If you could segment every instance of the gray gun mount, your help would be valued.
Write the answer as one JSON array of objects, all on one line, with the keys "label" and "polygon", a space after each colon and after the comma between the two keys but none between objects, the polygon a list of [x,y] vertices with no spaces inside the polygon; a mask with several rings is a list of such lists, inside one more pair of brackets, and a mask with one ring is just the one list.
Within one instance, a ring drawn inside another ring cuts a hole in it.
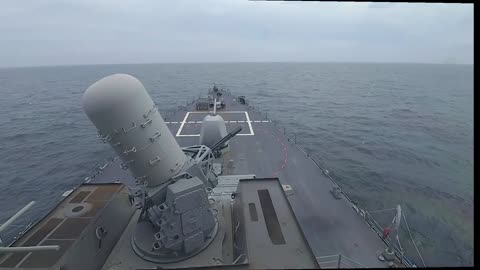
[{"label": "gray gun mount", "polygon": [[[122,168],[130,170],[135,178],[138,188],[132,189],[129,195],[131,201],[141,212],[132,237],[132,246],[137,255],[147,260],[162,263],[180,261],[200,252],[214,239],[219,225],[208,199],[208,193],[218,184],[218,177],[213,170],[214,154],[210,148],[204,145],[199,145],[181,148],[165,123],[157,107],[140,81],[128,74],[116,74],[104,78],[91,85],[82,96],[82,103],[85,113],[97,128],[105,142],[109,143],[123,161]],[[230,139],[242,129],[237,129],[215,144],[217,147]]]},{"label": "gray gun mount", "polygon": [[[182,172],[170,179],[166,184],[156,187],[149,187],[145,185],[139,189],[133,190],[131,194],[138,208],[143,210],[132,238],[133,250],[143,258],[154,262],[163,263],[174,262],[186,259],[196,254],[208,246],[210,242],[214,240],[218,226],[215,214],[210,208],[208,193],[218,184],[218,177],[213,170],[213,164],[214,156],[211,149],[204,145],[196,145],[182,148],[187,157],[187,161]],[[232,138],[242,130],[240,126],[214,144],[218,147]]]},{"label": "gray gun mount", "polygon": [[217,142],[211,146],[211,151],[215,153],[227,142],[236,135],[242,130],[242,128],[241,126],[237,126],[233,131],[229,133],[224,137]]},{"label": "gray gun mount", "polygon": [[215,214],[211,209],[205,185],[198,177],[190,177],[187,173],[182,177],[167,186],[165,190],[165,200],[161,203],[157,204],[147,197],[143,197],[145,203],[132,237],[132,245],[135,252],[141,257],[147,260],[160,263],[166,263],[178,261],[186,259],[196,254],[208,246],[215,236],[217,231],[218,226]]}]

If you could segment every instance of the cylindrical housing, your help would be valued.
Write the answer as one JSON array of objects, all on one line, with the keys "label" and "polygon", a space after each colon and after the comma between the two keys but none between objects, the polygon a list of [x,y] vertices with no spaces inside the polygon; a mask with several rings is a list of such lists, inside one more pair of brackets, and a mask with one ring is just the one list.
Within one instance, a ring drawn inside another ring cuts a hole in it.
[{"label": "cylindrical housing", "polygon": [[202,125],[201,126],[199,144],[204,145],[211,147],[217,142],[227,135],[227,131],[224,119],[219,115],[206,115],[202,121]]},{"label": "cylindrical housing", "polygon": [[115,74],[104,78],[91,85],[82,96],[82,103],[84,111],[97,128],[101,137],[110,143],[123,162],[132,172],[135,177],[142,182],[146,181],[149,187],[156,186],[165,182],[182,170],[187,157],[183,152],[162,118],[150,96],[140,81],[134,77],[126,74]]}]

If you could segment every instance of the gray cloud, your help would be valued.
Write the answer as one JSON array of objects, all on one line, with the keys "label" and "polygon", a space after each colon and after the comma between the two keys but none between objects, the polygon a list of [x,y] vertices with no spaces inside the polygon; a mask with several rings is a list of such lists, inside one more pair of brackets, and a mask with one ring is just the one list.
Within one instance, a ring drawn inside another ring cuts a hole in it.
[{"label": "gray cloud", "polygon": [[248,61],[316,61],[379,62],[415,62],[440,63],[444,61],[473,64],[473,4],[350,3],[326,2],[262,2],[238,0],[171,1],[69,0],[46,0],[42,1],[26,0],[5,0],[0,11],[0,66],[13,66],[148,62],[225,62]]}]

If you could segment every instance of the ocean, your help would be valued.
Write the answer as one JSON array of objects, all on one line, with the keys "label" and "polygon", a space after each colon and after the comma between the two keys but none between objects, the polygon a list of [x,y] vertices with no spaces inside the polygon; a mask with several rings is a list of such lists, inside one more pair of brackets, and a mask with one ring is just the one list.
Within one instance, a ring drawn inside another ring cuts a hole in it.
[{"label": "ocean", "polygon": [[[162,113],[167,113],[206,91],[214,83],[227,88],[234,94],[246,95],[258,108],[283,126],[288,134],[296,136],[298,143],[327,168],[346,193],[364,209],[375,211],[401,205],[415,242],[427,266],[450,266],[473,265],[473,65],[397,64],[330,63],[221,63],[215,64],[150,64],[6,68],[0,69],[0,224],[33,199],[37,203],[9,230],[0,235],[5,242],[11,241],[14,233],[33,219],[42,218],[61,198],[61,194],[82,182],[96,165],[113,156],[113,151],[97,139],[96,130],[81,109],[80,98],[87,87],[102,77],[116,73],[126,73],[137,77],[148,90]],[[418,266],[423,265],[403,226],[399,241]],[[394,212],[376,212],[377,218],[386,224],[393,218]]]}]

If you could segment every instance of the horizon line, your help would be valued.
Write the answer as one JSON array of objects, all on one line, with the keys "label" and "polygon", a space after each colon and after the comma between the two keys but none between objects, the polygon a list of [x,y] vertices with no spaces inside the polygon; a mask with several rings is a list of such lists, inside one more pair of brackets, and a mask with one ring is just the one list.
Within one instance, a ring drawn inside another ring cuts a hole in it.
[{"label": "horizon line", "polygon": [[20,66],[0,66],[0,69],[30,68],[67,67],[95,66],[101,66],[124,65],[138,65],[175,64],[265,64],[270,63],[289,64],[293,63],[304,64],[412,64],[435,65],[475,65],[472,63],[462,63],[420,62],[400,62],[362,61],[296,61],[219,61],[213,62],[154,62],[120,63],[103,63],[81,64],[63,64],[55,65],[55,64]]}]

